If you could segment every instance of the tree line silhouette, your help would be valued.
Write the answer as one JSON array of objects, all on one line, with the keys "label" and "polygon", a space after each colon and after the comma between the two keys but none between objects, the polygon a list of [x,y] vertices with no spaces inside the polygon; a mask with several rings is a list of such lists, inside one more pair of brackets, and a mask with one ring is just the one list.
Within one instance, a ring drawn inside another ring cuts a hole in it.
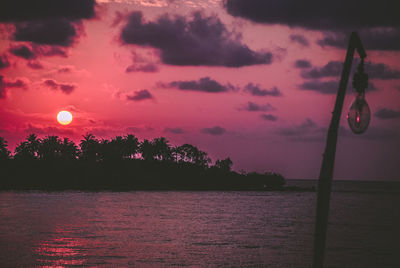
[{"label": "tree line silhouette", "polygon": [[280,174],[269,172],[262,174],[254,172],[249,173],[232,171],[232,162],[230,158],[216,160],[213,166],[207,153],[190,144],[185,144],[178,146],[171,146],[165,137],[156,138],[152,140],[144,139],[141,143],[135,135],[117,136],[111,139],[98,139],[91,133],[84,135],[78,146],[68,138],[62,138],[50,135],[40,139],[34,134],[28,135],[26,139],[18,144],[13,155],[7,148],[7,141],[0,136],[0,158],[1,170],[0,189],[7,190],[13,189],[18,190],[32,189],[45,190],[207,190],[282,190],[286,180]]}]

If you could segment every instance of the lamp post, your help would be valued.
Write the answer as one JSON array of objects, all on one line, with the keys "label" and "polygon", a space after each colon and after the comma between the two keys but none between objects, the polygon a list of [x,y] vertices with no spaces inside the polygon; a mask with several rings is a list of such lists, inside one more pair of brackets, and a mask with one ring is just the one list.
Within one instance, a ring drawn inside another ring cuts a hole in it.
[{"label": "lamp post", "polygon": [[327,140],[318,182],[317,203],[314,240],[313,261],[313,268],[319,268],[323,267],[324,254],[327,229],[329,206],[334,165],[338,132],[339,124],[345,95],[355,51],[357,51],[361,59],[358,71],[354,77],[353,84],[358,94],[357,98],[351,107],[347,117],[350,127],[354,133],[359,134],[363,133],[368,127],[370,115],[368,105],[365,101],[364,97],[366,88],[368,83],[368,77],[364,72],[363,66],[366,55],[360,39],[357,32],[352,32],[350,38],[346,56],[343,68],[335,105],[327,135]]}]

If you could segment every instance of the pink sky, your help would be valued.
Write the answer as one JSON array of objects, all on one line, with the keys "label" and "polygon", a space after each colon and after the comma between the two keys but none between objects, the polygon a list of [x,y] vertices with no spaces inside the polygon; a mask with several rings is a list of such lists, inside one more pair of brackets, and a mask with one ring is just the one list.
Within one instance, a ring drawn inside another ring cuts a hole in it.
[{"label": "pink sky", "polygon": [[[19,41],[17,33],[20,21],[0,17],[0,74],[3,80],[0,89],[0,135],[8,141],[10,151],[30,133],[36,133],[41,137],[52,135],[71,138],[78,143],[82,135],[89,132],[102,139],[132,133],[140,139],[164,136],[174,145],[190,143],[209,153],[213,160],[230,156],[233,161],[235,170],[279,172],[287,178],[318,178],[326,134],[336,94],[324,94],[317,90],[301,90],[301,84],[338,80],[338,76],[326,70],[319,78],[305,78],[310,70],[323,67],[331,61],[344,62],[345,49],[318,44],[328,31],[294,23],[256,21],[227,10],[221,1],[195,1],[123,0],[118,1],[97,1],[95,17],[73,20],[76,33],[69,44],[44,45],[36,40]],[[371,110],[371,123],[368,131],[361,136],[352,134],[344,117],[354,98],[353,93],[346,96],[341,124],[343,128],[338,143],[334,179],[399,180],[398,163],[400,159],[399,145],[400,117],[400,48],[369,48],[366,42],[367,60],[370,64],[370,81],[376,89],[365,94]],[[169,22],[177,22],[176,14],[187,24],[185,29],[192,35],[179,35],[179,31],[158,21],[159,17],[169,13]],[[245,46],[256,59],[241,66],[230,66],[231,59],[234,65],[240,65],[234,57],[244,51]],[[75,118],[70,125],[62,126],[55,119],[60,110],[69,110]],[[192,38],[197,26],[208,31],[210,40],[197,40],[200,34]],[[177,34],[176,45],[165,42],[164,33],[170,30]],[[142,11],[142,20],[134,27],[129,25],[135,11]],[[203,51],[213,52],[214,37],[222,45],[214,55],[208,56]],[[15,51],[25,45],[35,55],[30,57]],[[297,60],[309,61],[311,67],[295,68]],[[245,89],[250,83],[266,94],[257,94]],[[66,55],[45,56],[54,48],[64,51]],[[198,87],[182,90],[182,81]],[[124,39],[120,33],[129,28],[129,39]],[[179,46],[178,42],[199,42],[192,45]],[[241,46],[239,50],[230,51],[232,44]],[[215,30],[217,24],[223,26],[222,34]],[[197,22],[194,13],[200,14]],[[248,111],[249,106],[258,111]],[[184,62],[178,64],[181,55]]]}]

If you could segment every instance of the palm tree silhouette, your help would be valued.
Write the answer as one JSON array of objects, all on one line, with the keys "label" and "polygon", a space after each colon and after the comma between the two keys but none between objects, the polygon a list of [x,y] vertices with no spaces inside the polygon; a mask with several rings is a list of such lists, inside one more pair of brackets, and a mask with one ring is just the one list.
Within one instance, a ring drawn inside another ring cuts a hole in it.
[{"label": "palm tree silhouette", "polygon": [[96,161],[99,154],[99,142],[95,137],[93,134],[88,133],[85,135],[83,135],[83,138],[80,143],[81,153],[80,159],[83,159],[92,161]]},{"label": "palm tree silhouette", "polygon": [[207,155],[207,153],[200,150],[197,147],[190,144],[183,144],[175,149],[175,153],[177,154],[176,159],[180,162],[186,162],[191,163],[197,166],[203,167],[207,167],[211,160]]},{"label": "palm tree silhouette", "polygon": [[60,147],[61,158],[64,160],[76,160],[78,156],[79,152],[78,148],[73,141],[69,140],[69,138],[64,138],[62,143]]},{"label": "palm tree silhouette", "polygon": [[132,134],[128,134],[124,139],[123,141],[124,143],[124,157],[131,159],[135,158],[135,156],[139,149],[139,142],[137,138]]},{"label": "palm tree silhouette", "polygon": [[47,136],[47,137],[43,139],[39,147],[38,154],[39,152],[39,158],[43,160],[54,160],[61,159],[62,153],[61,154],[62,147],[62,143],[59,137],[57,136]]},{"label": "palm tree silhouette", "polygon": [[231,159],[229,157],[223,160],[216,160],[215,164],[214,166],[219,169],[223,171],[227,172],[231,171],[232,165],[233,164]]},{"label": "palm tree silhouette", "polygon": [[110,141],[106,139],[104,139],[99,143],[100,147],[99,151],[100,155],[100,159],[104,161],[110,161],[122,160],[123,158],[124,153],[125,149],[125,144],[124,139],[120,136],[116,137]]},{"label": "palm tree silhouette", "polygon": [[38,137],[34,134],[30,134],[29,136],[28,134],[27,140],[22,142],[16,147],[15,152],[14,158],[17,159],[26,160],[30,160],[37,159],[39,156],[39,149],[41,142],[41,140],[37,138]]},{"label": "palm tree silhouette", "polygon": [[165,137],[161,137],[159,138],[155,138],[152,143],[153,145],[154,151],[154,155],[157,160],[164,161],[168,161],[172,160],[172,154],[171,149],[168,143],[168,141]]},{"label": "palm tree silhouette", "polygon": [[180,146],[173,146],[171,149],[171,153],[174,161],[177,163],[181,160],[181,157],[182,153],[180,149]]},{"label": "palm tree silhouette", "polygon": [[155,150],[153,145],[152,142],[146,139],[145,138],[141,144],[140,143],[139,150],[140,152],[143,159],[143,160],[147,161],[151,161],[154,160],[155,154]]},{"label": "palm tree silhouette", "polygon": [[7,148],[7,142],[4,138],[0,136],[0,161],[6,160],[10,158],[10,152]]}]

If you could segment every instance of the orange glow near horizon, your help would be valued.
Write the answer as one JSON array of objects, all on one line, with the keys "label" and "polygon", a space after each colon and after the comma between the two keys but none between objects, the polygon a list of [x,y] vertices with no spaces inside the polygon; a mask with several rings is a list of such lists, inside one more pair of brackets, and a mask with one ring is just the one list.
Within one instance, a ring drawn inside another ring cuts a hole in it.
[{"label": "orange glow near horizon", "polygon": [[73,118],[71,113],[68,111],[60,111],[57,116],[57,121],[62,125],[67,125],[71,123]]}]

